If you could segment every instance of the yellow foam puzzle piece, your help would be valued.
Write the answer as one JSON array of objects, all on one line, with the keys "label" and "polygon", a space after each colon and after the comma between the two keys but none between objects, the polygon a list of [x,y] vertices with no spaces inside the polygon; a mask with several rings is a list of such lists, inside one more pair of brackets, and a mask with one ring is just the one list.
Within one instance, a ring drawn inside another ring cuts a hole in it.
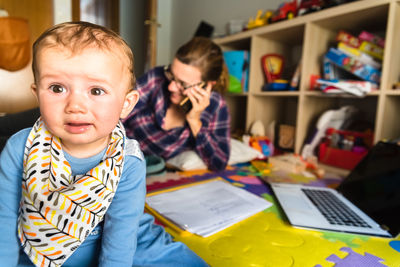
[{"label": "yellow foam puzzle piece", "polygon": [[[209,264],[214,267],[247,266],[293,267],[314,266],[331,267],[335,264],[326,260],[332,253],[343,259],[348,254],[339,250],[343,247],[348,247],[347,243],[341,240],[340,235],[336,240],[331,237],[326,239],[324,232],[294,228],[280,218],[279,209],[274,206],[226,229],[209,237],[205,238],[196,235],[180,236],[167,227],[167,231],[173,235],[177,241],[181,241],[186,244]],[[355,243],[360,245],[353,250],[362,254],[367,252],[383,259],[388,266],[400,266],[400,253],[392,249],[388,244],[389,240],[382,238],[360,238],[356,235],[353,235]]]}]

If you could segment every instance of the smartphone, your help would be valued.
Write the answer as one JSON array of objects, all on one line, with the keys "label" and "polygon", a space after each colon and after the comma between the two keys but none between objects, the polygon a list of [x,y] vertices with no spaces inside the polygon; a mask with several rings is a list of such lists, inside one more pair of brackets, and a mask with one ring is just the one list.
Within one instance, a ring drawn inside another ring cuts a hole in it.
[{"label": "smartphone", "polygon": [[[192,109],[192,104],[189,98],[190,97],[185,97],[180,103],[179,105],[183,110],[186,114],[187,113]],[[205,89],[206,85],[206,82],[205,84],[204,82],[199,85],[200,88]]]}]

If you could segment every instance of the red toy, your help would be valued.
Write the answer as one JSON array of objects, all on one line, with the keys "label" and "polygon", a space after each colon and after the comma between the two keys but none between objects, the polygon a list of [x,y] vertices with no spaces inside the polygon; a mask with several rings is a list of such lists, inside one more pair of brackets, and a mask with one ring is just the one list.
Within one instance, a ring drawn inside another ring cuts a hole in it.
[{"label": "red toy", "polygon": [[298,9],[298,14],[299,16],[302,15],[312,12],[317,11],[322,9],[324,5],[324,1],[322,0],[301,0]]},{"label": "red toy", "polygon": [[271,53],[273,54],[267,54],[261,57],[261,61],[264,72],[266,79],[267,84],[263,86],[262,91],[276,90],[287,90],[289,85],[289,81],[281,79],[281,75],[284,68],[284,59],[282,55]]},{"label": "red toy", "polygon": [[296,15],[297,17],[297,0],[292,0],[292,2],[286,2],[282,3],[274,13],[269,19],[269,23],[277,22],[278,21],[288,19],[293,19]]},{"label": "red toy", "polygon": [[272,54],[267,54],[263,56],[262,55],[261,62],[265,76],[268,83],[272,83],[276,80],[281,78],[281,75],[284,68],[284,59],[282,55],[271,53]]}]

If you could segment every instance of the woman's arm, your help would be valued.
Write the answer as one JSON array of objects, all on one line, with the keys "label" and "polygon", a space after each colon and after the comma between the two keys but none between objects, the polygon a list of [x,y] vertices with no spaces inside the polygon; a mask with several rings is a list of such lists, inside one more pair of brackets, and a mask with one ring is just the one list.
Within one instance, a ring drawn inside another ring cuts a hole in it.
[{"label": "woman's arm", "polygon": [[202,114],[201,119],[202,125],[196,136],[196,145],[195,149],[210,170],[221,170],[225,168],[229,160],[230,148],[230,118],[227,106],[223,98],[217,93],[211,93],[210,104]]},{"label": "woman's arm", "polygon": [[132,156],[127,156],[122,177],[116,193],[112,202],[105,216],[102,240],[102,244],[99,262],[101,267],[126,266],[132,267],[134,256],[136,250],[139,221],[143,213],[146,189],[145,186],[145,161]]}]

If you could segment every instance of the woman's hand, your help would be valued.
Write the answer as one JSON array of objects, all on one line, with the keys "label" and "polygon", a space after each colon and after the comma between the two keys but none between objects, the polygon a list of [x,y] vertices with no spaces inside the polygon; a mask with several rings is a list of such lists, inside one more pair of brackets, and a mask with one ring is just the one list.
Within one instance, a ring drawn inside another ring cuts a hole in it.
[{"label": "woman's hand", "polygon": [[186,116],[187,120],[192,119],[200,119],[201,113],[209,106],[212,87],[212,83],[207,83],[206,87],[204,88],[198,86],[190,88],[187,92],[187,96],[188,96],[192,104],[192,109],[188,112]]},{"label": "woman's hand", "polygon": [[192,103],[192,108],[186,115],[186,119],[188,122],[194,136],[196,137],[201,128],[202,124],[200,120],[201,113],[209,106],[210,102],[211,93],[212,87],[212,83],[208,82],[206,87],[202,88],[198,86],[188,89],[187,95]]}]

